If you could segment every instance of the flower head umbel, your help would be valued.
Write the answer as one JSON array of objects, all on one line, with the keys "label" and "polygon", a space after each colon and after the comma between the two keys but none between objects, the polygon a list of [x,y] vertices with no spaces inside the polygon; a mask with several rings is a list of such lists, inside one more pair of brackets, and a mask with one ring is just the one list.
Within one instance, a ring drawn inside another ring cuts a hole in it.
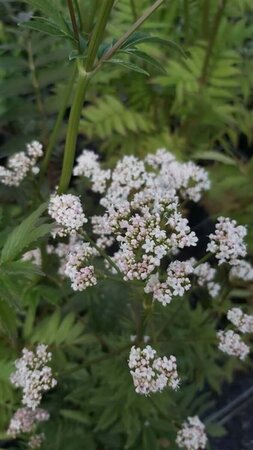
[{"label": "flower head umbel", "polygon": [[39,158],[43,155],[42,146],[38,141],[33,141],[26,145],[26,151],[16,153],[8,158],[7,163],[7,167],[0,166],[0,181],[4,184],[8,186],[19,186],[20,184],[29,172],[36,174],[39,172],[39,168],[36,165]]},{"label": "flower head umbel", "polygon": [[253,281],[253,268],[251,264],[249,262],[245,260],[240,260],[237,265],[232,267],[229,275],[231,280],[238,280],[248,282]]},{"label": "flower head umbel", "polygon": [[58,226],[55,231],[54,235],[64,236],[70,234],[74,234],[82,228],[83,224],[87,222],[87,219],[84,214],[81,203],[80,198],[72,194],[63,194],[61,195],[53,194],[50,199],[48,210],[49,215],[55,220]]},{"label": "flower head umbel", "polygon": [[178,376],[177,369],[176,359],[173,355],[169,358],[165,357],[156,357],[156,351],[149,344],[142,350],[134,345],[131,349],[128,363],[133,380],[136,392],[145,395],[163,390],[167,385],[173,389],[177,389],[180,381]]},{"label": "flower head umbel", "polygon": [[195,202],[199,201],[204,190],[210,189],[210,182],[208,174],[202,167],[198,166],[192,162],[182,163],[176,160],[173,154],[164,149],[158,149],[155,154],[149,154],[145,159],[146,163],[158,171],[157,180],[161,185],[170,189],[173,187],[182,199],[191,200]]},{"label": "flower head umbel", "polygon": [[96,255],[96,249],[92,248],[90,244],[85,242],[86,243],[77,243],[72,249],[66,258],[65,273],[70,279],[73,290],[77,291],[81,291],[85,289],[90,286],[93,286],[97,284],[97,280],[95,274],[95,269],[93,265],[89,264],[90,258]]},{"label": "flower head umbel", "polygon": [[73,173],[74,176],[83,176],[91,180],[92,184],[92,190],[95,192],[101,193],[105,192],[107,180],[109,180],[111,175],[111,170],[105,170],[101,169],[98,160],[98,155],[94,152],[90,150],[83,150],[82,154],[77,158],[77,164],[74,168]]},{"label": "flower head umbel", "polygon": [[177,445],[181,448],[184,448],[188,450],[196,450],[205,449],[207,442],[207,437],[205,431],[205,426],[200,420],[198,416],[188,417],[186,421],[182,423],[182,428],[178,431],[176,441]]},{"label": "flower head umbel", "polygon": [[239,308],[234,307],[228,311],[227,316],[228,320],[242,333],[253,333],[253,315],[250,315],[243,313],[243,311]]},{"label": "flower head umbel", "polygon": [[28,447],[32,449],[40,448],[42,444],[45,439],[45,435],[44,433],[40,433],[32,436],[31,437],[28,442]]},{"label": "flower head umbel", "polygon": [[217,334],[218,340],[219,338],[219,343],[218,347],[222,352],[226,353],[231,356],[235,356],[240,358],[238,359],[244,360],[247,356],[249,354],[250,350],[249,346],[244,343],[241,338],[240,335],[231,330],[224,331],[220,330]]},{"label": "flower head umbel", "polygon": [[174,261],[169,264],[167,271],[167,277],[165,281],[160,281],[158,273],[152,274],[149,278],[145,288],[145,293],[152,293],[154,300],[161,302],[164,306],[170,303],[173,296],[183,296],[185,292],[189,290],[191,286],[189,276],[193,271],[193,267],[190,261]]},{"label": "flower head umbel", "polygon": [[12,373],[10,379],[13,385],[20,387],[23,391],[22,403],[28,407],[34,410],[39,406],[43,393],[54,387],[58,382],[53,378],[52,369],[46,365],[51,359],[52,355],[47,350],[47,345],[39,344],[34,352],[24,348],[22,352],[22,357],[15,361],[16,371]]},{"label": "flower head umbel", "polygon": [[217,270],[212,267],[211,266],[208,262],[206,262],[196,265],[197,261],[193,258],[192,257],[190,261],[194,267],[193,273],[195,275],[198,286],[206,288],[209,294],[212,298],[215,298],[219,293],[221,288],[220,284],[215,281],[215,277],[217,272]]},{"label": "flower head umbel", "polygon": [[33,409],[25,407],[23,408],[19,408],[15,413],[11,419],[8,430],[7,429],[7,434],[13,438],[15,438],[19,435],[23,433],[30,433],[35,431],[37,425],[41,422],[47,421],[49,418],[49,414],[46,410],[39,408]]},{"label": "flower head umbel", "polygon": [[210,235],[210,242],[209,242],[206,250],[214,254],[217,259],[219,264],[226,262],[232,265],[236,265],[241,261],[238,259],[246,256],[246,244],[244,243],[244,239],[247,233],[245,226],[237,225],[237,222],[228,218],[219,217],[215,228],[215,233]]}]

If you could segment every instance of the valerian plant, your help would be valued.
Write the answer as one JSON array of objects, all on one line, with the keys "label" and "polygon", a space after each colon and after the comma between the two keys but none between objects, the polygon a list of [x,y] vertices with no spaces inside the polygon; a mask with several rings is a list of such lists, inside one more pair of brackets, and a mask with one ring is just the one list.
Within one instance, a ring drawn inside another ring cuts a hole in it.
[{"label": "valerian plant", "polygon": [[[206,230],[201,221],[193,223],[192,212],[213,189],[207,170],[191,161],[183,162],[166,148],[160,146],[139,157],[135,155],[114,156],[114,164],[100,158],[99,151],[85,149],[76,155],[78,134],[83,105],[96,85],[110,114],[110,97],[103,96],[101,77],[109,67],[148,75],[142,61],[159,71],[163,70],[162,63],[138,45],[154,43],[161,50],[167,45],[177,50],[183,62],[188,55],[176,43],[139,29],[157,11],[168,8],[166,0],[157,0],[139,17],[139,3],[130,1],[134,23],[118,37],[109,40],[104,37],[117,3],[112,0],[88,2],[85,8],[78,1],[52,2],[45,0],[28,0],[35,14],[28,14],[22,24],[28,32],[35,29],[67,44],[72,71],[50,137],[43,117],[45,112],[28,33],[28,56],[44,146],[36,140],[27,143],[25,149],[14,153],[0,167],[0,180],[3,187],[3,199],[11,199],[3,207],[0,238],[1,248],[0,266],[1,370],[0,380],[2,437],[11,448],[80,449],[180,449],[196,450],[208,448],[208,435],[219,435],[225,430],[208,414],[212,407],[211,390],[219,391],[222,382],[231,377],[235,369],[247,368],[253,330],[253,316],[238,296],[248,294],[247,285],[253,281],[253,268],[247,258],[247,227],[234,219],[220,215],[212,219],[210,229]],[[60,132],[66,108],[71,104],[60,176],[54,176],[49,165]],[[200,81],[206,85],[212,48],[207,51]],[[185,37],[190,40],[187,5],[185,1]],[[216,21],[220,22],[226,1],[219,5]],[[136,112],[135,119],[141,123],[141,114]],[[129,131],[136,129],[129,118]],[[115,127],[122,130],[120,120]]]}]

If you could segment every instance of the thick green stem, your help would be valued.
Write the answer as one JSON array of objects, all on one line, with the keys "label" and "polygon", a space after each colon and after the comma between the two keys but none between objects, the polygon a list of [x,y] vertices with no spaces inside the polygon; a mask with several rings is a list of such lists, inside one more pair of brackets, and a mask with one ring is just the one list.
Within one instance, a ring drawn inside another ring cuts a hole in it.
[{"label": "thick green stem", "polygon": [[97,51],[102,40],[108,18],[114,3],[114,0],[103,0],[103,4],[99,11],[99,15],[98,15],[96,24],[93,32],[91,38],[89,45],[87,54],[87,58],[85,66],[87,72],[91,71],[95,60],[96,59]]},{"label": "thick green stem", "polygon": [[213,49],[218,33],[219,28],[223,15],[227,0],[221,0],[220,4],[214,18],[213,25],[209,39],[203,64],[201,76],[199,81],[201,85],[207,84],[206,83],[208,75],[208,71],[210,60],[212,55]]},{"label": "thick green stem", "polygon": [[78,130],[80,117],[87,88],[89,83],[89,78],[87,73],[80,73],[78,79],[75,93],[69,119],[68,124],[67,134],[65,146],[63,164],[62,171],[58,191],[60,194],[66,191],[68,188],[72,173],[73,163],[74,165],[75,152]]},{"label": "thick green stem", "polygon": [[73,72],[65,89],[65,94],[62,102],[52,131],[50,137],[41,168],[41,173],[43,174],[46,170],[48,166],[53,149],[57,141],[58,136],[61,128],[64,116],[73,87],[75,81],[76,75],[76,67],[75,65]]},{"label": "thick green stem", "polygon": [[93,28],[93,26],[97,10],[98,10],[98,6],[99,0],[91,0],[88,8],[87,10],[87,5],[82,2],[81,2],[79,6],[81,11],[82,23],[82,31],[83,31],[88,35],[90,34]]},{"label": "thick green stem", "polygon": [[74,3],[76,10],[78,18],[80,30],[82,30],[82,18],[80,9],[79,5],[78,0],[74,0]]},{"label": "thick green stem", "polygon": [[71,177],[74,162],[77,138],[80,117],[87,89],[91,75],[89,72],[92,70],[95,59],[96,59],[97,51],[102,39],[110,12],[113,6],[114,0],[102,0],[96,24],[91,37],[87,52],[87,58],[85,63],[85,67],[79,66],[79,76],[69,118],[64,153],[63,166],[59,186],[58,192],[61,193],[65,192],[68,188]]},{"label": "thick green stem", "polygon": [[80,53],[80,46],[79,35],[78,26],[76,21],[74,5],[73,6],[72,0],[67,0],[69,12],[71,20],[73,31],[73,32],[75,39],[76,45]]}]

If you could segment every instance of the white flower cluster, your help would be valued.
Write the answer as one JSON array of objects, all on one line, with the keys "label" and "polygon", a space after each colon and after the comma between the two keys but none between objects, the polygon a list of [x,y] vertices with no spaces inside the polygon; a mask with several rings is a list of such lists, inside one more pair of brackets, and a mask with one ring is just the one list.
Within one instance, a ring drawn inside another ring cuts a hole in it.
[{"label": "white flower cluster", "polygon": [[47,350],[47,345],[40,344],[36,348],[35,352],[29,350],[25,348],[23,349],[21,358],[15,361],[16,371],[12,373],[10,379],[13,385],[22,388],[23,392],[22,403],[33,410],[37,408],[42,398],[43,393],[54,387],[57,383],[52,374],[52,369],[46,365],[51,359],[52,355]]},{"label": "white flower cluster", "polygon": [[185,448],[188,450],[196,450],[205,449],[207,442],[207,436],[205,430],[205,426],[200,420],[198,416],[188,417],[186,421],[182,423],[182,428],[178,431],[176,441],[177,445],[181,448]]},{"label": "white flower cluster", "polygon": [[202,287],[206,287],[211,297],[214,298],[219,294],[221,288],[220,284],[214,281],[217,272],[216,269],[212,268],[210,264],[207,262],[205,262],[195,266],[197,262],[194,258],[191,258],[191,262],[194,267],[194,271],[193,272],[196,277],[197,284]]},{"label": "white flower cluster", "polygon": [[185,291],[189,290],[191,286],[189,276],[193,271],[193,265],[188,261],[175,261],[170,263],[167,270],[167,278],[163,283],[159,279],[159,274],[157,273],[150,276],[144,290],[147,293],[152,293],[154,300],[161,302],[164,306],[170,303],[173,296],[184,296]]},{"label": "white flower cluster", "polygon": [[31,171],[35,174],[39,173],[39,169],[36,165],[38,159],[43,155],[42,146],[38,141],[33,141],[26,145],[26,151],[16,153],[7,159],[7,167],[0,166],[0,181],[4,184],[8,186],[19,186],[28,173]]},{"label": "white flower cluster", "polygon": [[178,376],[177,369],[176,359],[173,355],[168,359],[166,356],[162,357],[156,357],[156,351],[148,344],[142,351],[139,347],[132,346],[129,357],[128,363],[135,387],[135,391],[139,394],[143,394],[145,395],[163,390],[167,385],[173,389],[177,389],[180,381]]},{"label": "white flower cluster", "polygon": [[[146,280],[156,267],[160,266],[161,260],[170,253],[177,253],[178,249],[188,246],[196,245],[197,239],[195,233],[190,230],[187,220],[182,217],[181,213],[174,211],[177,207],[175,196],[167,192],[163,195],[159,191],[154,194],[149,191],[141,195],[135,194],[133,200],[117,210],[113,209],[109,209],[108,220],[113,232],[116,236],[119,244],[119,251],[114,255],[115,261],[121,271],[123,272],[125,281],[135,279]],[[166,214],[171,214],[169,219],[164,220]]]},{"label": "white flower cluster", "polygon": [[[116,238],[119,248],[112,258],[126,280],[147,280],[146,292],[152,292],[155,298],[164,304],[169,303],[173,295],[182,295],[191,286],[187,275],[191,274],[190,263],[174,262],[168,269],[166,282],[160,282],[157,274],[152,274],[166,256],[177,253],[183,248],[197,245],[197,238],[195,232],[191,231],[187,220],[180,211],[180,198],[195,201],[199,200],[202,192],[210,187],[210,182],[206,171],[192,163],[179,163],[174,156],[165,149],[159,149],[155,154],[147,156],[143,161],[134,156],[125,156],[117,162],[115,169],[111,172],[101,170],[97,156],[93,151],[84,150],[82,154],[78,159],[74,172],[74,176],[83,175],[91,180],[93,191],[104,193],[99,203],[107,210],[102,216],[96,216],[92,217],[93,232],[98,236],[97,243],[101,248],[109,247],[114,243]],[[87,278],[93,279],[92,269],[91,274],[87,272]]]},{"label": "white flower cluster", "polygon": [[241,338],[240,335],[231,330],[224,331],[220,330],[217,334],[219,340],[219,344],[218,346],[221,351],[228,354],[228,355],[233,356],[239,357],[239,359],[244,360],[247,356],[249,354],[250,350],[249,346],[244,343]]},{"label": "white flower cluster", "polygon": [[253,333],[253,315],[249,315],[244,313],[243,312],[240,308],[234,307],[228,311],[227,316],[228,320],[242,333]]},{"label": "white flower cluster", "polygon": [[82,154],[77,158],[77,164],[74,168],[73,173],[74,176],[83,176],[88,178],[92,183],[92,187],[91,187],[94,192],[102,193],[105,191],[106,187],[107,180],[109,180],[111,175],[111,170],[105,170],[101,169],[98,160],[98,155],[94,152],[90,150],[83,150]]},{"label": "white flower cluster", "polygon": [[32,449],[40,448],[42,444],[45,439],[45,437],[44,433],[40,433],[32,436],[31,437],[28,442],[28,447]]},{"label": "white flower cluster", "polygon": [[230,278],[231,279],[242,280],[247,282],[252,281],[253,281],[253,268],[251,264],[249,262],[245,260],[241,260],[237,265],[232,267],[229,274]]},{"label": "white flower cluster", "polygon": [[80,198],[72,194],[64,194],[60,195],[54,194],[50,198],[48,209],[49,215],[57,222],[57,226],[54,232],[54,237],[58,235],[62,237],[70,234],[74,234],[87,222],[87,218],[85,217],[81,203]]},{"label": "white flower cluster", "polygon": [[158,175],[158,179],[161,184],[166,185],[168,189],[174,188],[178,193],[182,199],[189,200],[196,202],[200,200],[203,190],[210,190],[210,181],[207,172],[202,168],[193,163],[194,162],[181,163],[175,159],[173,155],[165,149],[158,149],[155,155],[147,155],[145,161],[154,168],[159,168],[160,172]]},{"label": "white flower cluster", "polygon": [[15,413],[11,419],[8,430],[7,429],[7,434],[13,438],[15,438],[19,435],[23,433],[30,433],[34,431],[38,423],[46,421],[49,419],[49,414],[46,410],[39,408],[33,409],[25,407],[23,408],[19,408]]},{"label": "white flower cluster", "polygon": [[207,246],[207,250],[215,255],[218,260],[219,265],[225,262],[231,265],[236,265],[240,262],[240,258],[246,256],[246,246],[244,242],[244,239],[247,233],[245,226],[237,225],[237,222],[228,218],[219,217],[215,228],[215,233],[209,235],[210,241]]},{"label": "white flower cluster", "polygon": [[22,256],[22,260],[26,261],[30,261],[37,265],[37,266],[41,266],[42,262],[41,250],[38,248],[31,250],[27,252]]},{"label": "white flower cluster", "polygon": [[65,267],[65,275],[69,277],[71,281],[71,285],[74,291],[81,291],[85,289],[90,286],[97,285],[97,280],[95,274],[95,270],[93,265],[86,265],[90,258],[96,255],[96,252],[94,248],[92,248],[90,244],[85,242],[86,243],[78,243],[74,246],[70,252],[67,257],[67,261]]}]

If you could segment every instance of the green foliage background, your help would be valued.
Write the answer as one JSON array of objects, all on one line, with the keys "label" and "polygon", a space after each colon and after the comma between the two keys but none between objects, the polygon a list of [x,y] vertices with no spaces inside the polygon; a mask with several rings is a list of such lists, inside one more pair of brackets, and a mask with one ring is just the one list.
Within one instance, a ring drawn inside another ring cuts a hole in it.
[{"label": "green foliage background", "polygon": [[[21,400],[9,384],[9,375],[22,348],[40,342],[49,344],[54,356],[53,363],[59,386],[46,396],[44,406],[51,412],[51,421],[43,427],[47,437],[44,449],[151,450],[166,448],[174,450],[175,425],[188,415],[207,414],[213,406],[212,391],[219,392],[223,381],[232,379],[234,371],[242,367],[236,360],[217,355],[215,336],[217,324],[229,307],[239,301],[252,303],[252,287],[236,286],[219,304],[209,303],[201,291],[194,309],[185,299],[173,302],[168,308],[158,307],[153,317],[148,312],[142,317],[133,287],[103,280],[96,288],[78,294],[71,291],[69,283],[55,276],[57,261],[45,255],[45,243],[51,229],[41,204],[59,178],[66,125],[65,119],[47,174],[48,183],[44,182],[40,191],[33,179],[26,180],[20,189],[0,187],[2,210],[0,226],[1,259],[0,264],[0,437],[4,442],[9,419]],[[249,0],[222,1],[216,0],[172,0],[165,3],[144,25],[141,31],[172,41],[169,46],[147,41],[141,43],[138,49],[149,55],[149,60],[139,59],[139,70],[149,72],[149,76],[127,69],[122,65],[108,63],[92,82],[81,118],[79,148],[96,148],[109,167],[123,154],[143,155],[165,146],[182,160],[192,159],[207,166],[212,180],[212,188],[202,203],[211,216],[229,215],[248,225],[248,247],[253,251],[252,130],[252,69],[253,3]],[[16,24],[26,25],[32,11],[51,16],[59,7],[67,18],[66,8],[60,0],[24,3],[6,0],[0,4],[3,20],[0,30],[1,44],[0,77],[1,159],[24,148],[25,143],[34,138],[42,141],[46,147],[75,60],[69,35],[48,28],[44,34]],[[188,376],[177,393],[166,392],[151,398],[142,398],[135,394],[127,366],[127,359],[133,334],[140,336],[140,345],[144,334],[149,334],[158,344],[161,352],[177,355],[179,368]],[[151,2],[147,0],[117,0],[107,29],[105,44],[120,36]],[[20,259],[24,252],[39,245],[44,253],[42,272],[32,264]],[[209,430],[212,435],[222,434],[224,429],[213,423]],[[135,324],[129,317],[129,309],[138,319]],[[132,60],[131,54],[122,56],[128,65]],[[92,2],[81,2],[88,12]],[[161,330],[161,336],[154,336],[154,330]],[[75,188],[83,194],[84,188],[79,185]],[[10,448],[18,448],[14,442]]]}]

